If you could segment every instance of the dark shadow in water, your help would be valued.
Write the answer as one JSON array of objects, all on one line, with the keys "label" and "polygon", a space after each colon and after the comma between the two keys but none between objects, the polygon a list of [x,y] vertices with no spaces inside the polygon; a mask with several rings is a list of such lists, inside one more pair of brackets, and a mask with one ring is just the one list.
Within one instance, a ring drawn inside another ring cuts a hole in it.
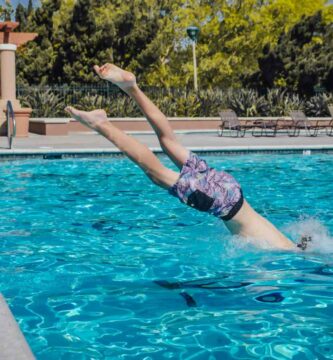
[{"label": "dark shadow in water", "polygon": [[281,293],[277,292],[273,293],[271,293],[260,296],[255,298],[258,301],[268,303],[278,303],[282,302],[285,298],[286,297],[283,297]]},{"label": "dark shadow in water", "polygon": [[180,294],[185,300],[188,307],[196,307],[197,305],[197,304],[193,297],[186,292],[181,292]]},{"label": "dark shadow in water", "polygon": [[158,285],[162,287],[166,288],[170,290],[175,289],[196,288],[212,290],[235,289],[244,287],[248,286],[252,284],[251,282],[241,282],[227,285],[220,282],[229,276],[226,276],[221,278],[207,279],[207,281],[201,280],[197,280],[181,282],[170,282],[166,280],[155,280],[154,282]]},{"label": "dark shadow in water", "polygon": [[[226,290],[243,288],[252,284],[251,282],[242,282],[230,284],[229,280],[224,280],[230,276],[226,275],[220,277],[203,280],[197,280],[180,282],[172,282],[165,280],[155,280],[154,283],[160,286],[169,290],[182,289],[193,289],[216,290]],[[188,307],[196,307],[197,303],[193,297],[185,291],[181,291],[180,294],[185,300]],[[229,284],[226,284],[227,281]]]}]

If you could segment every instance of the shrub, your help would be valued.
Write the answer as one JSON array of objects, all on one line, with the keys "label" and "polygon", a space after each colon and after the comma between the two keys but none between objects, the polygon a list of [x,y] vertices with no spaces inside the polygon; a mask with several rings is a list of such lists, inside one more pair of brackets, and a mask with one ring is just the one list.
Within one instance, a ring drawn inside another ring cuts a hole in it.
[{"label": "shrub", "polygon": [[203,90],[199,91],[198,96],[200,100],[200,107],[198,110],[198,116],[202,116],[206,117],[217,116],[222,109],[227,107],[227,99],[226,94],[223,90],[218,89],[214,90]]},{"label": "shrub", "polygon": [[284,116],[289,115],[291,110],[304,110],[304,103],[302,99],[296,94],[288,94],[286,90],[277,89],[273,89],[268,91],[265,97],[267,110],[266,110],[265,114],[269,114],[271,116]]},{"label": "shrub", "polygon": [[333,102],[333,94],[321,94],[312,97],[305,102],[305,110],[307,115],[310,116],[316,117],[325,116],[330,116],[327,105]]},{"label": "shrub", "polygon": [[238,116],[254,116],[263,115],[267,109],[266,106],[266,102],[264,97],[259,95],[255,90],[242,89],[238,90],[229,90],[227,94],[227,100],[226,102],[228,107],[235,111]]},{"label": "shrub", "polygon": [[109,116],[116,117],[138,117],[143,116],[140,110],[137,105],[136,105],[132,99],[125,95],[121,95],[123,96],[118,96],[111,99],[110,100],[109,107],[106,108],[107,113],[108,111]]},{"label": "shrub", "polygon": [[[240,116],[287,116],[291,110],[301,109],[305,111],[308,116],[329,116],[327,104],[333,102],[333,94],[320,94],[307,99],[301,97],[297,94],[289,93],[285,90],[277,89],[271,89],[264,95],[260,95],[257,91],[250,89],[231,89],[227,90],[215,89],[194,91],[185,89],[171,89],[149,88],[144,91],[168,117],[217,117],[221,109],[231,108]],[[64,116],[64,106],[73,105],[88,111],[98,108],[104,108],[110,117],[139,117],[143,116],[139,108],[133,100],[118,90],[113,88],[96,87],[83,85],[75,87],[64,86],[54,87],[36,87],[19,89],[19,97],[23,104],[32,108],[34,117],[51,117]]]},{"label": "shrub", "polygon": [[29,107],[33,110],[32,117],[55,117],[64,115],[64,111],[65,105],[64,99],[60,95],[56,94],[49,89],[39,88],[32,88],[30,92],[26,95],[21,97],[20,99],[23,105]]}]

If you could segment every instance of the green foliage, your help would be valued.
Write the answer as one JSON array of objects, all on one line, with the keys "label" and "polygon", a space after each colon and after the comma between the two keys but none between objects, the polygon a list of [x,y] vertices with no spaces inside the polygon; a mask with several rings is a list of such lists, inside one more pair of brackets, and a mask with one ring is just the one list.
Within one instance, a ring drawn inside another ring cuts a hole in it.
[{"label": "green foliage", "polygon": [[29,0],[28,3],[27,12],[27,16],[30,16],[33,12],[33,4],[32,0]]},{"label": "green foliage", "polygon": [[175,116],[187,116],[191,117],[196,116],[201,105],[200,100],[195,92],[188,92],[184,91],[175,98],[173,100],[175,101],[176,105],[176,110],[177,112]]},{"label": "green foliage", "polygon": [[11,17],[14,12],[14,10],[10,2],[11,1],[6,0],[4,6],[0,5],[0,21],[11,21]]},{"label": "green foliage", "polygon": [[170,92],[161,94],[161,92],[155,91],[151,94],[150,95],[154,102],[160,109],[163,113],[170,117],[173,117],[180,116],[179,113],[176,101],[175,100],[179,93],[178,91],[176,95],[176,93],[171,91]]},{"label": "green foliage", "polygon": [[232,90],[227,93],[227,106],[232,109],[240,116],[256,116],[265,113],[266,107],[265,108],[266,103],[264,97],[261,96],[254,90],[241,89],[237,91]]},{"label": "green foliage", "polygon": [[[306,99],[301,98],[298,94],[289,93],[285,90],[277,89],[269,90],[265,96],[254,90],[246,90],[230,89],[226,91],[220,89],[202,90],[198,92],[175,89],[148,88],[146,92],[163,112],[170,117],[216,117],[222,109],[231,108],[240,116],[288,116],[291,110],[299,109],[305,111],[308,116],[329,116],[326,104],[333,103],[333,94],[322,94]],[[99,108],[104,108],[110,117],[139,117],[143,116],[138,106],[127,95],[113,88],[93,86],[78,86],[72,87],[62,86],[60,87],[31,87],[19,89],[19,98],[25,106],[33,108],[33,117],[59,117],[66,116],[64,109],[66,105],[73,105],[81,109],[89,111]]]},{"label": "green foliage", "polygon": [[[333,20],[333,6],[328,6],[325,0],[272,0],[268,1],[248,0],[237,1],[217,0],[189,0],[185,2],[181,0],[136,0],[130,1],[108,0],[43,0],[40,7],[34,11],[26,9],[25,14],[19,9],[19,15],[26,30],[39,32],[37,40],[20,49],[18,60],[18,82],[24,84],[69,83],[95,82],[99,80],[92,72],[92,64],[110,61],[135,72],[140,83],[151,86],[180,87],[193,87],[193,67],[191,46],[186,34],[186,27],[193,24],[200,26],[200,35],[197,47],[199,86],[204,89],[241,87],[241,80],[258,70],[258,58],[267,42],[273,50],[281,35],[291,29],[304,16],[311,16],[322,9],[325,24]],[[313,40],[319,46],[325,47],[322,57],[332,56],[332,47],[321,44],[322,37]],[[286,81],[283,74],[276,77],[276,85]]]},{"label": "green foliage", "polygon": [[[159,82],[167,86],[179,86],[190,85],[192,81],[193,68],[191,60],[191,49],[185,33],[186,27],[193,24],[200,28],[200,34],[197,46],[199,83],[202,88],[229,87],[241,87],[240,77],[253,73],[258,67],[257,59],[266,43],[276,44],[281,34],[288,30],[301,19],[302,15],[312,15],[319,10],[324,10],[328,12],[325,0],[275,0],[267,1],[249,0],[235,1],[218,0],[212,1],[206,0],[188,0],[172,8],[168,17],[164,19],[163,34],[160,35],[160,39],[168,51],[164,52],[155,66],[149,84],[154,85]],[[169,44],[173,44],[170,49]]]},{"label": "green foliage", "polygon": [[78,103],[75,105],[84,110],[87,111],[91,111],[97,109],[105,109],[110,106],[110,101],[105,97],[101,95],[89,95],[89,94],[79,99]]},{"label": "green foliage", "polygon": [[276,47],[272,48],[268,45],[263,49],[263,56],[258,59],[260,70],[244,81],[249,86],[254,86],[258,88],[272,88],[278,86],[300,94],[309,96],[314,95],[316,87],[323,87],[328,91],[333,91],[333,30],[332,23],[326,24],[323,19],[322,13],[320,11],[313,16],[304,18],[287,33],[282,35]]},{"label": "green foliage", "polygon": [[200,107],[198,110],[198,116],[208,117],[211,116],[216,116],[223,108],[227,108],[228,106],[227,96],[227,92],[219,89],[210,89],[208,90],[202,90],[198,92],[198,96],[200,100]]},{"label": "green foliage", "polygon": [[330,116],[329,110],[327,105],[333,102],[333,94],[322,94],[311,97],[305,103],[305,110],[308,116],[318,117],[325,116]]},{"label": "green foliage", "polygon": [[289,106],[289,96],[286,96],[286,92],[285,90],[277,89],[269,89],[266,95],[267,107],[267,112],[275,116],[282,116],[287,113],[289,109],[287,109]]},{"label": "green foliage", "polygon": [[123,96],[116,97],[118,98],[112,100],[111,105],[107,110],[110,115],[110,116],[117,117],[141,117],[143,116],[140,110],[137,106],[132,99],[127,96],[123,95]]},{"label": "green foliage", "polygon": [[22,105],[29,107],[33,110],[32,117],[55,117],[60,116],[64,114],[64,100],[60,95],[56,94],[49,89],[39,88],[32,88],[28,95],[21,97]]},{"label": "green foliage", "polygon": [[17,6],[15,12],[15,22],[19,22],[19,26],[14,30],[17,32],[24,32],[30,30],[28,29],[31,25],[31,22],[29,18],[33,15],[34,11],[32,0],[29,0],[28,5],[27,7],[24,7],[20,2]]},{"label": "green foliage", "polygon": [[60,26],[56,37],[59,42],[60,47],[56,55],[54,66],[54,72],[56,75],[56,82],[61,81],[68,83],[75,83],[78,79],[82,82],[92,82],[98,79],[93,73],[92,68],[94,64],[94,55],[96,55],[97,38],[96,35],[97,29],[94,17],[91,8],[92,0],[78,0],[74,5],[72,17],[71,21]]},{"label": "green foliage", "polygon": [[42,85],[54,82],[56,75],[54,70],[55,56],[58,50],[58,46],[55,40],[53,29],[53,14],[58,11],[60,6],[61,0],[44,0],[41,7],[38,8],[28,16],[28,23],[25,31],[37,32],[39,35],[34,41],[30,42],[25,46],[20,47],[17,52],[17,65],[18,75],[17,80],[18,84],[25,85],[37,84]]},{"label": "green foliage", "polygon": [[269,89],[265,97],[266,105],[266,111],[261,115],[269,114],[272,116],[285,116],[289,114],[291,110],[303,110],[304,106],[304,102],[303,101],[298,94],[293,94],[295,93],[288,94],[286,90],[278,89]]},{"label": "green foliage", "polygon": [[107,97],[102,95],[86,95],[79,99],[75,105],[80,109],[85,109],[83,110],[89,111],[102,108],[107,112],[108,116],[113,117],[139,117],[143,115],[132,99],[127,96],[123,94],[118,93],[111,97]]},{"label": "green foliage", "polygon": [[27,19],[28,13],[27,15],[27,10],[22,4],[18,4],[17,8],[16,6],[15,17],[15,21],[19,22],[20,24],[18,28],[17,27],[17,31],[24,31],[27,25]]}]

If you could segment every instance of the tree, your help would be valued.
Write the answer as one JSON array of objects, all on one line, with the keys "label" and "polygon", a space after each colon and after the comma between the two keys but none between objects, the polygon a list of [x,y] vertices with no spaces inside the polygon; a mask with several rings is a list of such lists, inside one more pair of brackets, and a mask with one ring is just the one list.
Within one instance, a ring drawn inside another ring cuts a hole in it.
[{"label": "tree", "polygon": [[71,21],[59,28],[59,32],[57,38],[60,44],[55,63],[55,69],[58,79],[69,83],[80,78],[83,83],[87,81],[83,73],[87,73],[85,68],[89,65],[88,52],[95,49],[94,45],[91,41],[96,32],[96,27],[90,6],[91,2],[90,0],[78,0],[75,4]]},{"label": "tree", "polygon": [[248,85],[260,88],[267,88],[280,87],[306,95],[313,95],[317,87],[323,87],[329,91],[333,91],[332,73],[333,75],[333,29],[331,24],[325,24],[322,14],[323,13],[319,12],[314,15],[309,17],[305,17],[287,33],[281,36],[278,43],[272,50],[268,44],[265,48],[263,54],[258,61],[260,70],[252,75],[249,79]]},{"label": "tree", "polygon": [[61,0],[45,0],[40,7],[33,11],[31,15],[28,19],[26,30],[29,31],[38,33],[38,37],[34,41],[30,42],[26,45],[19,48],[17,54],[18,84],[43,84],[52,82],[54,75],[54,60],[56,51],[56,43],[54,42],[53,23],[53,14],[59,10]]},{"label": "tree", "polygon": [[20,3],[19,3],[16,8],[15,15],[15,21],[19,22],[20,24],[16,31],[24,31],[27,25],[27,11],[25,7]]},{"label": "tree", "polygon": [[269,61],[260,65],[257,61],[264,49],[272,56],[271,49],[275,49],[281,35],[288,32],[304,16],[311,16],[321,9],[325,24],[333,20],[333,6],[328,6],[325,0],[209,0],[134,0],[130,1],[110,0],[43,0],[41,6],[28,17],[27,28],[40,34],[36,41],[27,45],[19,54],[18,61],[19,81],[29,83],[64,82],[68,83],[93,82],[98,80],[92,71],[92,64],[112,61],[137,73],[140,81],[148,85],[174,87],[192,86],[193,76],[192,51],[186,32],[187,25],[196,25],[201,29],[197,49],[199,84],[200,88],[242,86],[242,79],[247,78],[262,66],[271,66]]},{"label": "tree", "polygon": [[27,16],[30,16],[33,12],[33,4],[32,0],[29,0],[27,10]]},{"label": "tree", "polygon": [[134,0],[130,2],[121,2],[117,0],[101,0],[97,1],[79,0],[73,5],[68,21],[62,24],[59,22],[57,30],[57,40],[59,44],[59,50],[56,62],[56,71],[62,81],[73,83],[99,81],[92,71],[92,66],[97,63],[112,61],[137,73],[138,78],[144,79],[146,71],[157,59],[157,50],[161,48],[163,44],[157,47],[152,44],[160,30],[161,6],[159,0]]},{"label": "tree", "polygon": [[[326,0],[315,1],[311,0],[270,0],[266,1],[250,0],[217,0],[213,1],[205,0],[188,0],[184,6],[179,9],[178,16],[179,20],[177,26],[184,28],[192,23],[200,27],[200,39],[197,47],[199,71],[199,81],[203,87],[212,87],[216,86],[229,87],[241,86],[240,78],[254,72],[258,67],[257,60],[266,44],[270,43],[274,47],[281,34],[287,31],[300,20],[303,15],[312,15],[319,10],[326,8]],[[186,68],[192,72],[190,52],[188,54]]]},{"label": "tree", "polygon": [[11,17],[14,12],[14,10],[9,0],[6,0],[4,6],[0,5],[0,20],[7,21],[11,21]]}]

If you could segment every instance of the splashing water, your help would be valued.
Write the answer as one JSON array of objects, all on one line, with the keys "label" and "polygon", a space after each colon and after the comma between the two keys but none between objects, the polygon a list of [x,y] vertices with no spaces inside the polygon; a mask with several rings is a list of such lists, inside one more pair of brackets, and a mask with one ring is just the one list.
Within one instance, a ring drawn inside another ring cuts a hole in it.
[{"label": "splashing water", "polygon": [[330,236],[329,229],[316,218],[305,218],[297,222],[291,224],[285,229],[297,243],[304,236],[309,236],[312,241],[308,242],[306,251],[309,252],[328,254],[329,253],[333,253],[333,237]]}]

